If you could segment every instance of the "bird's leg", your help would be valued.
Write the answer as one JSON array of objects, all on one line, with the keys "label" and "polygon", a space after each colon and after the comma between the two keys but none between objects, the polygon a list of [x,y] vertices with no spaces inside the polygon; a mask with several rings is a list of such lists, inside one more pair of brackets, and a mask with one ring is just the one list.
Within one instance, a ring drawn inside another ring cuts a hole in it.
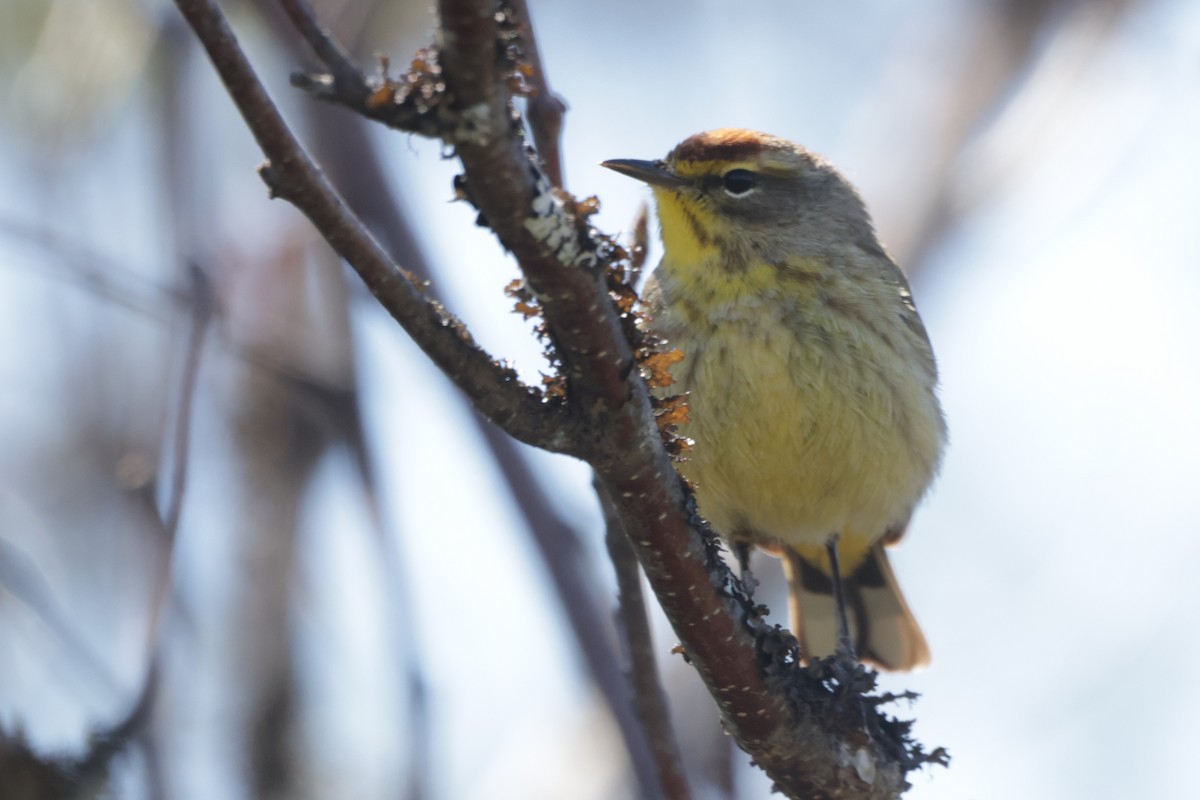
[{"label": "bird's leg", "polygon": [[739,568],[739,578],[748,596],[752,597],[756,583],[750,571],[749,566],[751,551],[751,544],[746,541],[735,541],[732,545],[732,549]]},{"label": "bird's leg", "polygon": [[851,637],[846,606],[846,601],[842,577],[840,570],[837,546],[839,535],[835,533],[827,540],[826,544],[831,570],[831,576],[837,616],[837,633],[836,654],[838,659],[851,664],[857,661],[853,641]]}]

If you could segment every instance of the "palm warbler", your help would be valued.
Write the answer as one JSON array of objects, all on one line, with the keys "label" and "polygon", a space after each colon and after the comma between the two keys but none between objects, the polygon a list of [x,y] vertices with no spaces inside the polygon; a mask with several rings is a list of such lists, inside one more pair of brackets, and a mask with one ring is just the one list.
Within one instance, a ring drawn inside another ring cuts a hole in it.
[{"label": "palm warbler", "polygon": [[[650,184],[656,199],[665,254],[643,293],[650,327],[685,357],[671,369],[676,387],[688,393],[689,419],[680,431],[696,443],[680,470],[694,485],[700,511],[723,536],[744,551],[750,542],[782,558],[789,584],[792,625],[806,659],[837,652],[839,617],[860,659],[887,669],[911,669],[929,662],[928,646],[900,591],[883,546],[900,540],[916,505],[935,476],[947,436],[936,389],[937,371],[931,346],[903,275],[879,244],[861,197],[830,163],[790,141],[741,129],[723,129],[691,136],[660,161],[612,160],[602,165]],[[844,604],[840,609],[833,598],[841,590]]]}]

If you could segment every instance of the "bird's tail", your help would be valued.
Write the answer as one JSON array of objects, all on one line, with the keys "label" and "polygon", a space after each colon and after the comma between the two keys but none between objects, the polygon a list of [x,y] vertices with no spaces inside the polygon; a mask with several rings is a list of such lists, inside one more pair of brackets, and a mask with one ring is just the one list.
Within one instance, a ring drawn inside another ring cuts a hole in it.
[{"label": "bird's tail", "polygon": [[[864,562],[843,578],[847,616],[858,659],[886,670],[906,671],[927,665],[930,659],[930,652],[925,638],[902,594],[890,565],[883,543],[879,542],[871,548]],[[804,660],[834,654],[837,640],[837,615],[832,583],[827,571],[799,553],[788,549],[783,560],[789,585],[791,628],[800,642]]]}]

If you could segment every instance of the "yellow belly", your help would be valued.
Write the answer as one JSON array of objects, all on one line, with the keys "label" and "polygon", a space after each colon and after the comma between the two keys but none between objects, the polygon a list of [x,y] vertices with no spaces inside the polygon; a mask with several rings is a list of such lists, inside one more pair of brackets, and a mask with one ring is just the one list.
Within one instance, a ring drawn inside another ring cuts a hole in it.
[{"label": "yellow belly", "polygon": [[700,511],[726,538],[751,538],[763,544],[782,543],[820,563],[823,546],[831,534],[840,534],[843,571],[861,562],[870,546],[891,528],[903,525],[932,479],[941,449],[941,419],[930,381],[895,362],[894,354],[857,339],[857,331],[843,339],[837,319],[815,325],[821,336],[800,335],[777,320],[749,313],[745,318],[706,328],[700,336],[675,328],[671,344],[683,350],[686,358],[672,370],[678,383],[671,390],[689,391],[689,423],[681,432],[697,443],[680,470],[695,484]]}]

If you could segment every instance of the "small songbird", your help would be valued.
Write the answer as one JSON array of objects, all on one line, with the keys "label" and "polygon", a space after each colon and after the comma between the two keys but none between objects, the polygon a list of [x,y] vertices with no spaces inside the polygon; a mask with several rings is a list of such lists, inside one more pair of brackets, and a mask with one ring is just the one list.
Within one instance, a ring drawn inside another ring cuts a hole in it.
[{"label": "small songbird", "polygon": [[[904,276],[879,243],[862,200],[850,183],[826,160],[785,139],[739,129],[721,129],[688,137],[661,161],[611,160],[602,165],[650,184],[657,204],[665,255],[643,292],[649,327],[685,356],[672,367],[673,392],[688,393],[688,420],[679,431],[695,443],[679,470],[693,483],[700,512],[738,550],[754,544],[782,558],[789,584],[792,625],[806,659],[854,648],[858,659],[887,669],[908,670],[929,662],[927,642],[901,593],[884,548],[897,542],[938,470],[947,432],[936,392],[937,370],[931,346]],[[845,600],[840,612],[834,598],[840,591]]]}]

